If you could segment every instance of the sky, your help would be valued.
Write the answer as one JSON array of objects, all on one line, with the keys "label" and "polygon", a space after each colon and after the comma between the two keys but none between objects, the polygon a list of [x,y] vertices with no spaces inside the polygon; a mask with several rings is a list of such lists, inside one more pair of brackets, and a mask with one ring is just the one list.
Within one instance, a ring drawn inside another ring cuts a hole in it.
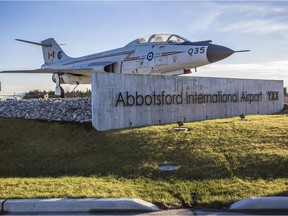
[{"label": "sky", "polygon": [[[250,53],[236,53],[222,61],[197,68],[197,72],[193,72],[191,76],[241,78],[264,79],[276,79],[284,80],[284,85],[288,87],[288,1],[173,1],[39,1],[0,1],[0,71],[7,70],[27,70],[40,68],[43,63],[43,57],[41,47],[15,41],[16,38],[38,42],[51,37],[61,44],[67,44],[61,48],[70,56],[76,57],[122,47],[131,41],[142,36],[157,33],[172,33],[180,35],[192,41],[212,40],[216,44],[222,45],[235,50],[250,49]],[[55,85],[51,79],[51,75],[21,74],[0,74],[1,90],[0,95],[11,95],[37,89],[42,90],[55,90]],[[63,85],[65,90],[72,90],[75,86]],[[82,85],[79,90],[89,89],[91,85]]]}]

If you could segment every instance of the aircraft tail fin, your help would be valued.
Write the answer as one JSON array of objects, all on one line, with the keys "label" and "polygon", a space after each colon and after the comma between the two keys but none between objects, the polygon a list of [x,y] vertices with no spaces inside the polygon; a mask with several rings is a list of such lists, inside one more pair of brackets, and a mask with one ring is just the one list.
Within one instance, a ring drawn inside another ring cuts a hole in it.
[{"label": "aircraft tail fin", "polygon": [[42,46],[43,56],[45,64],[49,65],[53,63],[57,63],[57,62],[65,60],[70,59],[70,57],[66,55],[64,51],[60,48],[59,44],[52,38],[51,38],[44,40],[40,43],[29,41],[24,40],[20,39],[15,39],[18,41],[32,44]]}]

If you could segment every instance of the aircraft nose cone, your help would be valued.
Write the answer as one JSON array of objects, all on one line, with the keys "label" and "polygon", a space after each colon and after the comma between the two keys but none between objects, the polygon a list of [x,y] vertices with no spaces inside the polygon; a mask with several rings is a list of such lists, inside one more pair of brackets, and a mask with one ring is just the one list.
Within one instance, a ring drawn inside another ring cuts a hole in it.
[{"label": "aircraft nose cone", "polygon": [[209,44],[207,51],[207,58],[210,63],[213,63],[221,60],[226,58],[234,53],[234,51],[226,47],[218,45],[213,44]]}]

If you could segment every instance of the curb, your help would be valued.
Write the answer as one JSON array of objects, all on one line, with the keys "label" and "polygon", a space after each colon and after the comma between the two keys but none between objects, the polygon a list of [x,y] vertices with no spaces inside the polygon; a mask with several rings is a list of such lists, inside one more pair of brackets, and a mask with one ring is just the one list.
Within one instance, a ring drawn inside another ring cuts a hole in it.
[{"label": "curb", "polygon": [[4,212],[3,211],[3,205],[5,201],[6,200],[0,199],[0,213]]},{"label": "curb", "polygon": [[253,209],[260,210],[268,209],[275,210],[287,210],[288,208],[288,197],[282,196],[273,196],[271,197],[253,197],[238,201],[232,204],[229,208],[229,210],[240,210],[246,209],[244,210],[250,209],[255,210]]},{"label": "curb", "polygon": [[45,213],[84,213],[100,211],[151,211],[149,212],[162,210],[156,206],[152,204],[142,200],[138,199],[121,198],[117,199],[100,199],[94,198],[76,199],[72,199],[60,198],[58,199],[7,199],[2,201],[2,212],[15,213],[34,213],[38,212]]}]

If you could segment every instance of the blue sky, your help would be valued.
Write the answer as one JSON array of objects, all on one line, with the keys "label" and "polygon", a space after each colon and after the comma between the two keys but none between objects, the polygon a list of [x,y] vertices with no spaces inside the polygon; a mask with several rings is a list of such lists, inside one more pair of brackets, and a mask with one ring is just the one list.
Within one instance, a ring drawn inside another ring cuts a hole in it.
[{"label": "blue sky", "polygon": [[[44,39],[54,37],[58,43],[68,44],[62,47],[68,55],[75,57],[121,47],[138,37],[154,33],[173,33],[178,34],[192,41],[206,40],[211,39],[213,43],[223,45],[235,50],[250,49],[251,53],[238,53],[220,62],[198,68],[197,73],[193,73],[194,76],[213,76],[243,78],[279,79],[285,80],[285,85],[288,85],[288,1],[282,1],[182,1],[63,1],[59,2],[37,1],[20,1],[14,2],[0,1],[0,70],[10,70],[33,69],[39,68],[43,63],[41,47],[21,43],[13,40],[17,38],[39,42]],[[1,74],[2,90],[1,94],[12,94],[36,89],[45,90],[54,90],[55,85],[51,80],[51,75],[7,75]],[[64,89],[72,90],[74,86],[63,85]],[[84,85],[79,89],[85,89],[90,86]]]}]

